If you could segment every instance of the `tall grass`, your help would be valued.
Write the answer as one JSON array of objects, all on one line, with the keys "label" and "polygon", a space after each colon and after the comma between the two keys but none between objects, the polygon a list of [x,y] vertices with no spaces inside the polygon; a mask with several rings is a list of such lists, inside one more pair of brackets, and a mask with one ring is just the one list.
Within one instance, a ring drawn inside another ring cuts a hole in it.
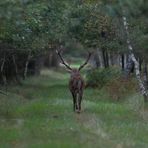
[{"label": "tall grass", "polygon": [[148,148],[148,109],[147,105],[143,106],[142,98],[140,95],[133,93],[122,101],[117,102],[110,99],[110,96],[105,89],[97,89],[87,88],[85,91],[82,106],[82,114],[76,114],[72,112],[72,98],[67,86],[69,75],[63,72],[43,70],[41,76],[35,77],[31,77],[24,81],[22,86],[10,86],[8,89],[9,93],[8,96],[0,95],[0,147],[5,148],[9,148],[13,147],[18,148],[76,148],[92,148],[90,147],[99,148],[136,148]]}]

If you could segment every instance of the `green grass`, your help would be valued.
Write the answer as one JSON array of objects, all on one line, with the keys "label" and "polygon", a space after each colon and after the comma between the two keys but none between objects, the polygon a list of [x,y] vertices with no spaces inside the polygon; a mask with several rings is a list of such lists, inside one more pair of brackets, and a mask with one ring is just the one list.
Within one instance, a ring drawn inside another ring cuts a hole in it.
[{"label": "green grass", "polygon": [[31,77],[24,81],[22,86],[10,86],[8,96],[0,95],[0,148],[93,148],[144,148],[148,148],[148,106],[143,104],[142,97],[137,94],[133,94],[124,100],[118,102],[110,100],[109,96],[104,89],[100,90],[94,89],[85,89],[84,98],[82,105],[82,113],[80,114],[73,113],[72,108],[72,98],[67,86],[69,75],[62,72],[44,70],[40,77]]}]

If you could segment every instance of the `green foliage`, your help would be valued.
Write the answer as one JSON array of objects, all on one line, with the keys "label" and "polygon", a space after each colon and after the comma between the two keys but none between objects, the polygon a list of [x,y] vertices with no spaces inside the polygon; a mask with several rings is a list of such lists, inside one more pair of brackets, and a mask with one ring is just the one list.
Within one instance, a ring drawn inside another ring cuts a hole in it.
[{"label": "green foliage", "polygon": [[147,57],[147,45],[146,41],[148,38],[148,34],[147,36],[148,29],[147,14],[148,14],[146,10],[148,7],[148,2],[144,0],[139,0],[141,1],[135,0],[127,1],[129,0],[122,1],[120,0],[119,5],[122,10],[123,10],[124,14],[127,18],[127,19],[129,26],[129,36],[131,40],[132,44],[134,48],[134,50],[137,56],[145,60],[148,60]]},{"label": "green foliage", "polygon": [[77,42],[81,42],[82,45],[86,47],[101,48],[99,49],[111,51],[118,53],[123,53],[128,52],[126,41],[126,37],[122,19],[123,13],[124,12],[128,20],[130,33],[129,35],[131,39],[132,43],[134,47],[134,51],[142,58],[143,58],[147,59],[145,55],[147,54],[147,46],[146,42],[147,38],[147,12],[146,10],[148,5],[148,2],[144,0],[132,0],[130,1],[126,0],[122,1],[118,0],[105,0],[94,1],[86,0],[81,3],[75,3],[75,7],[72,10],[69,16],[70,20],[69,31],[67,32],[71,35],[70,36],[78,40],[77,41]]},{"label": "green foliage", "polygon": [[[87,47],[100,48],[104,50],[108,50],[113,51],[117,53],[127,51],[125,38],[127,38],[123,32],[123,24],[121,20],[122,14],[122,9],[126,10],[126,14],[130,25],[130,34],[137,53],[143,56],[142,52],[146,53],[147,45],[146,47],[147,33],[147,23],[146,19],[147,9],[147,2],[144,0],[139,1],[135,0],[128,1],[126,0],[122,1],[116,0],[98,0],[100,1],[92,0],[94,1],[86,0],[82,1],[76,0],[77,1],[61,0],[63,1],[55,0],[46,0],[28,1],[9,0],[5,1],[0,1],[0,17],[1,21],[0,28],[0,43],[6,43],[25,51],[31,50],[35,53],[41,52],[45,49],[51,49],[56,48],[58,44],[67,44],[67,42],[71,42],[75,39],[83,45],[81,46]],[[140,37],[139,34],[139,29],[140,31]]]},{"label": "green foliage", "polygon": [[120,77],[121,72],[120,71],[120,70],[112,68],[108,68],[104,69],[94,69],[88,72],[87,77],[86,75],[87,79],[87,85],[93,87],[97,87],[101,88],[111,81],[112,79],[116,77]]},{"label": "green foliage", "polygon": [[69,33],[70,31],[71,36],[75,37],[77,40],[87,47],[102,47],[108,48],[104,46],[109,42],[114,41],[115,37],[115,32],[113,23],[112,18],[107,15],[107,13],[104,13],[101,8],[104,5],[98,4],[92,4],[86,3],[77,8],[74,12],[73,10],[70,16],[70,28]]},{"label": "green foliage", "polygon": [[25,51],[26,49],[33,50],[33,52],[41,52],[46,48],[50,48],[50,44],[57,44],[63,37],[66,31],[66,26],[67,21],[65,9],[67,8],[67,0],[60,2],[57,0],[54,1],[50,0],[50,2],[46,0],[44,1],[25,1],[23,2],[15,0],[13,1],[7,0],[9,1],[0,2],[0,10],[1,14],[0,17],[2,21],[0,25],[0,42],[2,43],[6,42],[7,44],[9,43],[12,45]]}]

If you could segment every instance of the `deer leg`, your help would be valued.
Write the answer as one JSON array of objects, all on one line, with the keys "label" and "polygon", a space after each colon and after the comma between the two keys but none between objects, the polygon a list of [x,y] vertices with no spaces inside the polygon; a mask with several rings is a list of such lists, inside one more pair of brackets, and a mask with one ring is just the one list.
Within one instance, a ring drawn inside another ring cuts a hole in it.
[{"label": "deer leg", "polygon": [[73,100],[73,109],[75,112],[76,108],[76,96],[74,92],[72,92]]},{"label": "deer leg", "polygon": [[83,93],[84,92],[80,92],[79,95],[79,111],[81,111],[81,104]]},{"label": "deer leg", "polygon": [[76,111],[79,112],[79,93],[77,93],[77,97],[76,104]]}]

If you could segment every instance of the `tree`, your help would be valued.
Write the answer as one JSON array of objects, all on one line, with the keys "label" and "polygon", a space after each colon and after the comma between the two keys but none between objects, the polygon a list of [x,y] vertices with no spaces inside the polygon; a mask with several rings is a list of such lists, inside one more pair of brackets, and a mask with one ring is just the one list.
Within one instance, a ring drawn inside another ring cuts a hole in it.
[{"label": "tree", "polygon": [[[6,59],[3,70],[3,74],[5,72],[6,78],[11,76],[8,75],[22,75],[26,78],[27,70],[27,66],[33,68],[36,62],[40,57],[50,51],[54,54],[54,48],[56,48],[60,41],[64,40],[66,32],[67,24],[67,11],[66,11],[69,6],[69,1],[65,0],[61,2],[57,0],[50,0],[50,2],[47,0],[43,1],[39,0],[35,1],[18,1],[16,0],[12,1],[11,0],[0,2],[0,11],[1,17],[0,15],[1,20],[0,29],[0,48],[1,46],[0,55],[1,55],[0,59]],[[0,62],[1,66],[3,67],[3,62]],[[10,67],[7,69],[6,71],[6,67]],[[29,65],[29,60],[31,62]],[[11,70],[13,72],[10,72],[10,68]],[[15,64],[15,68],[13,68],[14,66]]]}]

